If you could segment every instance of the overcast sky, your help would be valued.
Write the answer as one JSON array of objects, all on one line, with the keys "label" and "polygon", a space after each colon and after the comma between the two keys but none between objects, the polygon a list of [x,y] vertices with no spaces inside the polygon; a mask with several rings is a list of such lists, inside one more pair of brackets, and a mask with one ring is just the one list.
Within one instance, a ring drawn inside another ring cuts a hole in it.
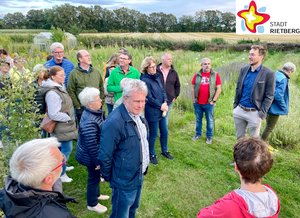
[{"label": "overcast sky", "polygon": [[103,0],[0,0],[0,17],[8,13],[21,12],[25,14],[32,9],[40,9],[51,8],[54,6],[68,3],[75,6],[83,5],[81,6],[89,7],[95,5],[99,5],[104,8],[110,9],[110,10],[122,7],[125,7],[139,11],[146,14],[149,14],[153,12],[158,12],[171,13],[178,17],[185,15],[195,15],[195,11],[206,10],[219,10],[223,12],[230,12],[235,13],[235,0],[169,0]]}]

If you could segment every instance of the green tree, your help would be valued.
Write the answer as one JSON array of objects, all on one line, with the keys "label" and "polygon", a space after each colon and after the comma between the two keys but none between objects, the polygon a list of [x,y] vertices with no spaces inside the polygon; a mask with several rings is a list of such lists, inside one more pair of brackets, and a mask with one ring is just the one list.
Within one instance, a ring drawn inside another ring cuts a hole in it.
[{"label": "green tree", "polygon": [[178,26],[178,30],[181,32],[193,32],[195,27],[194,17],[192,16],[183,16],[179,18]]},{"label": "green tree", "polygon": [[10,29],[18,29],[25,28],[26,21],[25,17],[22,13],[18,12],[14,12],[16,13],[9,13],[5,15],[3,19],[4,23],[4,27]]},{"label": "green tree", "polygon": [[30,29],[48,29],[49,27],[47,20],[47,14],[43,11],[45,10],[31,10],[27,12],[26,17],[27,22],[26,23],[26,27]]},{"label": "green tree", "polygon": [[222,27],[222,32],[235,32],[236,28],[236,17],[233,13],[229,12],[224,12],[226,13],[222,13],[221,23]]},{"label": "green tree", "polygon": [[177,19],[174,15],[170,14],[166,14],[161,12],[159,13],[151,13],[149,16],[149,22],[148,20],[149,26],[149,31],[152,32],[174,32],[176,29],[177,23]]}]

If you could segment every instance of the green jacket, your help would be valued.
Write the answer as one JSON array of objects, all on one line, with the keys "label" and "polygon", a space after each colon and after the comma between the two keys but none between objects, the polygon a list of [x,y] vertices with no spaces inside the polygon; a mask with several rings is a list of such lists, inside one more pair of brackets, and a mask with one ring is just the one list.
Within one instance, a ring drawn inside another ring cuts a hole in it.
[{"label": "green jacket", "polygon": [[104,89],[103,80],[101,74],[99,70],[94,68],[91,66],[89,70],[90,71],[83,70],[78,64],[70,73],[68,81],[68,85],[67,89],[70,96],[73,102],[73,104],[75,108],[81,108],[81,106],[80,102],[78,98],[78,94],[86,87],[92,87],[96,88],[100,90],[100,96],[103,101],[104,99]]},{"label": "green jacket", "polygon": [[122,98],[122,90],[120,86],[120,83],[123,78],[129,78],[136,79],[140,79],[140,75],[139,71],[135,68],[131,66],[129,66],[129,70],[126,75],[124,73],[120,67],[119,65],[118,67],[117,67],[111,71],[108,81],[107,90],[108,92],[112,92],[114,93],[114,97],[115,103],[121,96]]}]

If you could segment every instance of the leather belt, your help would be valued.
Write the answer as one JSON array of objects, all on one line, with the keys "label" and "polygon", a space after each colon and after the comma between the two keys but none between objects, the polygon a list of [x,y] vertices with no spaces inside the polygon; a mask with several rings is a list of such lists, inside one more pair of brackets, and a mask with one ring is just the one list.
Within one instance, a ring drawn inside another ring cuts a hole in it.
[{"label": "leather belt", "polygon": [[244,105],[239,104],[239,107],[245,111],[247,112],[256,111],[256,109],[254,108],[249,108],[242,106]]}]

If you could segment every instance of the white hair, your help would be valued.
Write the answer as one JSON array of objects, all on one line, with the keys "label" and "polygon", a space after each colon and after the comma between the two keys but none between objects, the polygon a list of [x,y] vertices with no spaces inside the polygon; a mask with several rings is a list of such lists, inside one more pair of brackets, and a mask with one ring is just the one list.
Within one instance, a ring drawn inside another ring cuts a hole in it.
[{"label": "white hair", "polygon": [[285,71],[291,72],[295,72],[296,70],[296,68],[295,64],[291,62],[288,62],[284,64],[282,69]]},{"label": "white hair", "polygon": [[138,79],[129,79],[131,80],[127,80],[125,86],[123,87],[123,91],[122,95],[125,96],[129,97],[130,96],[132,92],[143,92],[146,96],[148,92],[147,86],[144,82]]},{"label": "white hair", "polygon": [[96,88],[92,87],[88,87],[84,88],[79,94],[78,97],[80,102],[82,106],[87,107],[87,106],[90,102],[94,101],[95,97],[100,95],[100,91]]},{"label": "white hair", "polygon": [[43,180],[51,171],[56,166],[57,162],[56,158],[53,155],[53,148],[61,146],[56,138],[52,137],[51,138],[39,139],[35,139],[27,142],[18,147],[14,152],[11,158],[9,163],[10,167],[10,173],[12,178],[22,184],[28,186],[35,188],[39,188],[41,185]]},{"label": "white hair", "polygon": [[33,71],[34,75],[37,74],[38,74],[43,71],[47,71],[47,68],[42,64],[38,64],[34,66]]},{"label": "white hair", "polygon": [[60,49],[64,50],[64,47],[62,43],[58,42],[55,42],[51,44],[50,49],[52,53],[56,48],[62,48]]}]

